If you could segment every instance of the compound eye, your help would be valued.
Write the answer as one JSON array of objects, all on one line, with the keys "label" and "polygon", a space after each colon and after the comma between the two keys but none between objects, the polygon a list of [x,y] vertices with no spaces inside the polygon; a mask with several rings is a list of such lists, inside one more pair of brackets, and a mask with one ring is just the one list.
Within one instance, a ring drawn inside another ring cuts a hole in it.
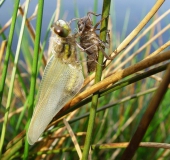
[{"label": "compound eye", "polygon": [[62,27],[58,26],[55,26],[53,30],[55,34],[59,35],[61,37],[67,37],[68,35],[69,34],[65,33],[65,31]]},{"label": "compound eye", "polygon": [[69,25],[64,21],[62,20],[58,20],[57,22],[52,25],[52,30],[53,28],[54,33],[61,37],[67,37],[69,35],[70,31],[71,30]]}]

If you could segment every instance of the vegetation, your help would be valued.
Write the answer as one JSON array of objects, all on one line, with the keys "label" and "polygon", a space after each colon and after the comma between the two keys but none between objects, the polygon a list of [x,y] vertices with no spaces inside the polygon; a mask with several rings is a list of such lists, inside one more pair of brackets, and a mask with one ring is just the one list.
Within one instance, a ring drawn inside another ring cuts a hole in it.
[{"label": "vegetation", "polygon": [[[126,20],[122,36],[121,41],[116,36],[116,29],[111,30],[115,19],[111,13],[107,28],[107,19],[102,22],[100,29],[100,38],[105,42],[106,36],[106,28],[110,29],[111,42],[108,51],[114,59],[112,60],[103,60],[104,57],[101,51],[98,60],[96,73],[87,74],[86,62],[83,61],[86,56],[84,52],[79,55],[82,60],[82,66],[85,79],[81,92],[59,112],[48,126],[42,137],[33,146],[29,146],[26,137],[26,132],[28,128],[35,104],[35,99],[43,72],[45,66],[47,62],[47,58],[44,53],[48,53],[48,60],[50,56],[50,46],[48,51],[44,50],[50,33],[50,27],[53,22],[58,19],[60,11],[60,1],[58,0],[56,11],[52,17],[43,42],[40,41],[44,0],[39,0],[37,14],[28,18],[27,12],[30,1],[26,0],[25,6],[19,6],[19,0],[16,0],[10,22],[0,28],[0,33],[2,40],[0,48],[0,119],[1,136],[0,145],[0,159],[88,159],[118,159],[122,160],[135,159],[133,160],[148,159],[163,160],[170,156],[170,136],[169,124],[170,118],[170,103],[169,99],[170,95],[169,87],[170,77],[170,49],[169,51],[170,41],[158,44],[159,37],[168,32],[170,27],[169,23],[157,33],[154,32],[160,23],[170,20],[165,16],[169,15],[170,9],[158,17],[156,13],[165,0],[158,0],[148,13],[133,31],[125,38],[127,25]],[[110,11],[110,0],[103,0],[103,6],[102,17],[106,17]],[[11,46],[14,41],[14,32],[17,32],[19,36],[16,50],[13,50]],[[32,20],[36,15],[36,32],[32,26]],[[21,28],[17,29],[17,20],[21,21]],[[4,33],[7,28],[10,28],[9,36]],[[95,0],[94,12],[96,12],[97,0]],[[105,61],[105,68],[100,64]],[[78,15],[77,7],[74,14]],[[143,38],[146,41],[141,45]],[[19,54],[22,50],[22,56]]]}]

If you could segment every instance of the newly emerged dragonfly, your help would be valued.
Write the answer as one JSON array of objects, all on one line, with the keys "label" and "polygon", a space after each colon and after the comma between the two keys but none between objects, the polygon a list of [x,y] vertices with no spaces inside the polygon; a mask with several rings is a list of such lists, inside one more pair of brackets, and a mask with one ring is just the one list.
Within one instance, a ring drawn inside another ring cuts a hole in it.
[{"label": "newly emerged dragonfly", "polygon": [[38,93],[38,100],[30,124],[27,136],[28,142],[31,146],[37,141],[55,115],[61,110],[61,108],[77,94],[81,88],[84,81],[84,78],[82,72],[82,68],[80,64],[77,59],[76,44],[75,37],[71,33],[70,25],[66,22],[62,20],[58,20],[52,27],[52,31],[53,31],[55,35],[52,39],[52,51],[53,55],[50,59],[44,71],[44,72]]},{"label": "newly emerged dragonfly", "polygon": [[[96,66],[98,58],[98,54],[100,49],[106,58],[107,59],[112,60],[112,58],[107,55],[104,50],[106,48],[108,48],[107,44],[109,43],[105,42],[104,42],[101,40],[96,32],[97,28],[102,21],[108,17],[102,19],[97,23],[93,26],[93,24],[92,20],[90,16],[90,14],[97,16],[102,15],[100,14],[96,14],[92,12],[88,12],[87,15],[87,16],[78,19],[78,28],[79,32],[77,34],[80,38],[80,46],[84,49],[87,54],[87,64],[88,72],[93,72],[96,68]],[[77,20],[76,18],[75,20]]]}]

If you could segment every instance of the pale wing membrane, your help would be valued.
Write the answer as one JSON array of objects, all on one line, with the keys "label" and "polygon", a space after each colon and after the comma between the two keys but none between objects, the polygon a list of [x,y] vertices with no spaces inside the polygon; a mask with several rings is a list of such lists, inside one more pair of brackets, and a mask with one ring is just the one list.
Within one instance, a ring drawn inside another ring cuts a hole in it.
[{"label": "pale wing membrane", "polygon": [[78,67],[80,68],[73,67],[72,65],[63,63],[60,59],[53,57],[49,62],[45,70],[42,82],[40,87],[39,98],[32,118],[28,132],[28,140],[29,144],[33,145],[38,139],[52,119],[68,101],[70,101],[80,89],[83,83],[84,79],[83,74],[82,76],[81,66]]},{"label": "pale wing membrane", "polygon": [[[51,71],[54,64],[54,55],[52,55],[46,66],[44,70],[43,76],[39,87],[38,93],[36,97],[37,100],[41,101],[42,98],[45,94],[46,93],[42,91],[47,90],[48,86],[48,85],[44,85],[44,79],[46,79],[46,80],[45,84],[47,84],[47,78],[45,77],[51,76],[47,73],[50,71]],[[41,98],[40,96],[41,94]]]}]

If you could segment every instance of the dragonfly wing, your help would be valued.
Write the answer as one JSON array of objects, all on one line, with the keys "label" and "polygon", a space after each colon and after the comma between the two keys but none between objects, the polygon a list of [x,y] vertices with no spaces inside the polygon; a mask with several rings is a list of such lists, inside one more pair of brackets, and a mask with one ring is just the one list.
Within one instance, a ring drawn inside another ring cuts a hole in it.
[{"label": "dragonfly wing", "polygon": [[40,87],[40,90],[38,94],[38,101],[35,108],[34,113],[29,126],[27,138],[30,145],[32,145],[36,142],[47,126],[56,114],[60,111],[63,106],[75,96],[81,88],[82,85],[84,81],[84,79],[80,65],[77,67],[70,65],[72,64],[67,64],[63,63],[60,59],[53,57],[52,57],[47,66],[45,69],[44,73]]}]

